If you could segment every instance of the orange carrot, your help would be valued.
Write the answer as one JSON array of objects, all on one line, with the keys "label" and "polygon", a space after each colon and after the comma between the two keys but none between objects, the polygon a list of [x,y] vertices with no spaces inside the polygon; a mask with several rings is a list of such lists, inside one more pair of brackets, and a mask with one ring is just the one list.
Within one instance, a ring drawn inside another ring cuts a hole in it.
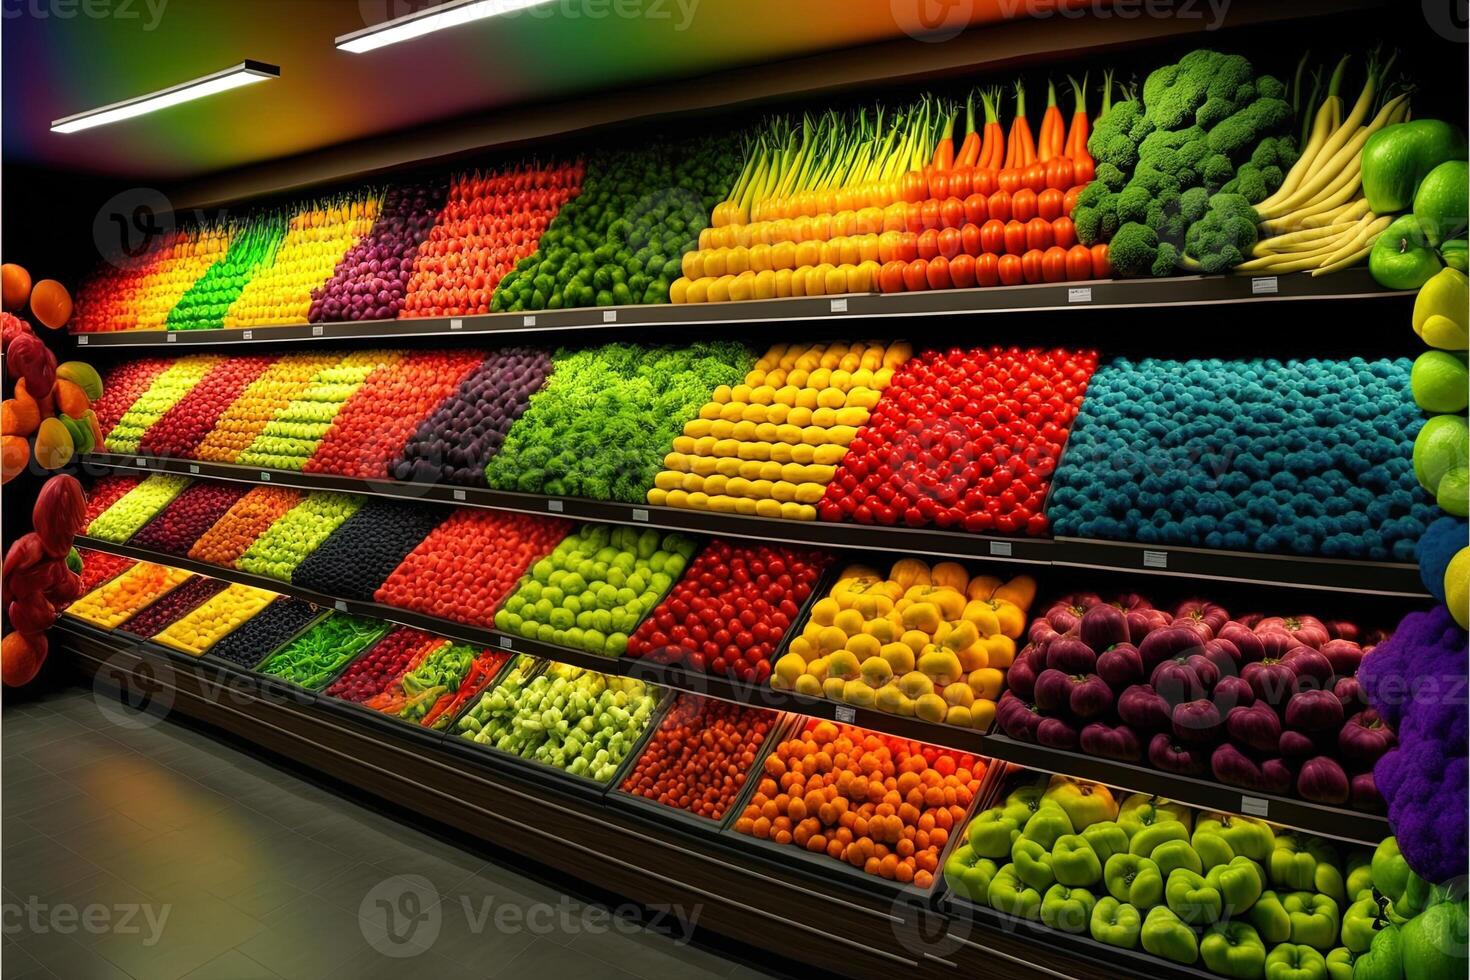
[{"label": "orange carrot", "polygon": [[1011,136],[1014,147],[1014,157],[1008,155],[1006,165],[1023,168],[1037,161],[1035,143],[1026,116],[1024,85],[1018,80],[1015,85],[1016,95],[1016,116],[1012,123]]},{"label": "orange carrot", "polygon": [[1089,121],[1087,113],[1085,96],[1087,77],[1085,73],[1080,83],[1069,75],[1068,79],[1072,86],[1074,97],[1074,113],[1066,142],[1065,153],[1074,163],[1084,159],[1092,161],[1086,145],[1089,135]]},{"label": "orange carrot", "polygon": [[954,166],[955,152],[953,137],[953,128],[957,110],[944,118],[944,122],[941,139],[937,143],[932,161],[933,168],[940,171],[948,171]]},{"label": "orange carrot", "polygon": [[981,90],[981,97],[985,117],[982,147],[979,166],[988,169],[998,169],[1003,165],[1005,152],[1005,135],[998,117],[997,106],[999,102],[999,89]]},{"label": "orange carrot", "polygon": [[966,133],[957,158],[957,163],[962,166],[974,167],[980,156],[981,138],[975,127],[974,96],[973,90],[966,102]]},{"label": "orange carrot", "polygon": [[1048,100],[1041,124],[1039,135],[1039,158],[1041,162],[1048,162],[1052,157],[1064,154],[1065,132],[1066,126],[1056,99],[1056,90],[1053,82],[1048,79]]}]

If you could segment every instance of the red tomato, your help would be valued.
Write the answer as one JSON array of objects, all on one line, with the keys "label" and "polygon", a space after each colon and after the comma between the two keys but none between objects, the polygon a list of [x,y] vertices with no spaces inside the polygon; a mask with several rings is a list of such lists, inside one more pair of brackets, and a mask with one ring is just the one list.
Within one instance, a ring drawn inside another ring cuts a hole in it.
[{"label": "red tomato", "polygon": [[982,253],[999,254],[1005,251],[1005,241],[1006,223],[996,218],[990,218],[980,229],[980,240]]},{"label": "red tomato", "polygon": [[1072,162],[1067,156],[1056,156],[1045,164],[1046,188],[1064,191],[1074,183],[1074,167]]},{"label": "red tomato", "polygon": [[1108,255],[1108,246],[1104,243],[1099,243],[1091,247],[1092,269],[1093,278],[1102,279],[1111,277],[1111,267]]},{"label": "red tomato", "polygon": [[961,253],[953,258],[949,263],[949,273],[953,286],[957,288],[969,288],[976,285],[976,260],[973,254]]},{"label": "red tomato", "polygon": [[918,257],[918,234],[909,231],[901,233],[898,240],[895,258],[906,263],[912,261]]},{"label": "red tomato", "polygon": [[909,202],[905,207],[905,231],[916,234],[924,230],[921,204]]},{"label": "red tomato", "polygon": [[997,219],[1003,222],[1009,220],[1012,216],[1012,193],[1002,190],[998,190],[990,195],[987,201],[987,213],[991,219]]},{"label": "red tomato", "polygon": [[879,279],[879,287],[881,292],[886,294],[904,292],[904,276],[905,262],[895,259],[887,262],[880,268]]},{"label": "red tomato", "polygon": [[1021,257],[1014,254],[1008,254],[999,257],[998,264],[999,279],[1002,284],[1009,285],[1018,285],[1024,282]]},{"label": "red tomato", "polygon": [[1077,198],[1083,188],[1079,185],[1073,187],[1066,191],[1063,198],[1063,209],[1065,214],[1070,215],[1075,210]]},{"label": "red tomato", "polygon": [[1013,217],[1023,222],[1028,221],[1037,216],[1038,210],[1038,201],[1036,192],[1029,188],[1022,188],[1013,195],[1011,200]]},{"label": "red tomato", "polygon": [[1071,246],[1067,253],[1066,271],[1068,280],[1083,280],[1091,278],[1092,268],[1092,261],[1091,252],[1088,247],[1080,244]]},{"label": "red tomato", "polygon": [[927,260],[939,255],[939,232],[933,228],[928,228],[917,237],[918,258]]},{"label": "red tomato", "polygon": [[993,252],[986,252],[976,258],[976,281],[979,286],[986,287],[998,285],[1000,281],[998,268],[999,256]]},{"label": "red tomato", "polygon": [[1052,232],[1055,243],[1065,248],[1069,248],[1076,243],[1075,225],[1070,217],[1063,215],[1052,221]]},{"label": "red tomato", "polygon": [[952,259],[962,251],[962,234],[960,229],[956,227],[947,227],[938,234],[938,246],[939,254],[946,259]]},{"label": "red tomato", "polygon": [[981,231],[978,225],[971,223],[967,223],[959,230],[960,236],[960,252],[973,256],[981,253]]},{"label": "red tomato", "polygon": [[1026,240],[1028,249],[1043,251],[1054,244],[1052,226],[1050,222],[1040,217],[1035,217],[1026,222]]},{"label": "red tomato", "polygon": [[987,202],[985,196],[978,193],[973,193],[964,200],[965,221],[977,225],[982,224],[988,216]]},{"label": "red tomato", "polygon": [[929,289],[946,289],[951,287],[951,278],[948,259],[942,255],[931,260],[928,264],[926,272]]},{"label": "red tomato", "polygon": [[1026,239],[1026,226],[1020,221],[1014,219],[1006,223],[1004,230],[1005,252],[1014,255],[1020,255],[1027,250]]},{"label": "red tomato", "polygon": [[1045,282],[1052,283],[1065,281],[1067,277],[1067,250],[1059,246],[1054,245],[1046,249],[1042,257],[1042,275]]},{"label": "red tomato", "polygon": [[1055,188],[1048,188],[1037,195],[1037,210],[1039,216],[1049,221],[1056,219],[1063,214],[1063,203],[1064,197],[1063,192]]},{"label": "red tomato", "polygon": [[940,211],[941,228],[958,228],[964,224],[966,219],[966,209],[964,201],[957,197],[952,196],[941,202]]},{"label": "red tomato", "polygon": [[921,224],[922,230],[936,230],[941,227],[940,216],[940,201],[931,197],[920,204],[921,217]]},{"label": "red tomato", "polygon": [[997,183],[998,188],[1012,194],[1023,186],[1022,181],[1022,174],[1020,170],[1015,168],[1002,168],[998,174]]},{"label": "red tomato", "polygon": [[1021,256],[1022,262],[1022,273],[1024,281],[1029,284],[1043,282],[1043,271],[1042,267],[1043,251],[1036,249],[1030,249]]},{"label": "red tomato", "polygon": [[992,168],[977,168],[974,172],[972,180],[972,191],[987,197],[998,189],[997,172]]},{"label": "red tomato", "polygon": [[923,291],[928,289],[928,281],[927,272],[928,262],[924,259],[920,258],[906,264],[903,273],[903,279],[906,290],[911,291]]},{"label": "red tomato", "polygon": [[1095,165],[1093,161],[1089,159],[1083,159],[1074,163],[1074,180],[1079,184],[1084,185],[1092,180],[1095,174]]},{"label": "red tomato", "polygon": [[949,195],[949,171],[936,170],[928,176],[928,194],[930,199],[942,200]]},{"label": "red tomato", "polygon": [[1034,192],[1039,192],[1046,188],[1046,165],[1038,161],[1026,167],[1022,175],[1022,185]]}]

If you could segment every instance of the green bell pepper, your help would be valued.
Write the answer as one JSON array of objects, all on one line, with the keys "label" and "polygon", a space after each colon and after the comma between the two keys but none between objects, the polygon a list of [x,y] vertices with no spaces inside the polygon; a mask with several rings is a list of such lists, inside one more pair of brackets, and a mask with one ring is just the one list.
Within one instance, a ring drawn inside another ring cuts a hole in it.
[{"label": "green bell pepper", "polygon": [[983,812],[972,821],[967,832],[968,843],[976,855],[983,858],[1002,859],[1007,857],[1015,840],[1020,836],[1020,825],[1001,808],[993,808]]},{"label": "green bell pepper", "polygon": [[1411,871],[1410,875],[1406,882],[1402,896],[1392,903],[1394,910],[1407,919],[1412,919],[1427,909],[1434,901],[1435,888],[1428,881]]},{"label": "green bell pepper", "polygon": [[1329,980],[1353,980],[1354,972],[1354,966],[1358,954],[1344,947],[1337,947],[1327,954],[1325,961]]},{"label": "green bell pepper", "polygon": [[1145,951],[1181,964],[1192,965],[1198,958],[1198,944],[1194,931],[1181,921],[1178,916],[1167,907],[1160,906],[1152,909],[1147,915],[1140,931],[1141,943]]},{"label": "green bell pepper", "polygon": [[1101,863],[1105,865],[1114,854],[1126,854],[1129,849],[1129,838],[1119,825],[1109,820],[1090,825],[1081,832],[1081,836],[1086,839]]},{"label": "green bell pepper", "polygon": [[1017,917],[1035,920],[1039,918],[1041,895],[1039,891],[1026,885],[1017,873],[1014,864],[1006,864],[997,871],[993,877],[987,892],[987,904],[997,911]]},{"label": "green bell pepper", "polygon": [[1052,849],[1052,870],[1056,880],[1061,885],[1071,887],[1085,887],[1094,885],[1102,881],[1102,864],[1088,842],[1082,835],[1070,834],[1059,838]]},{"label": "green bell pepper", "polygon": [[1308,946],[1285,943],[1276,946],[1265,959],[1265,980],[1327,980],[1327,969],[1323,954]]},{"label": "green bell pepper", "polygon": [[1355,901],[1343,912],[1341,928],[1341,943],[1350,951],[1356,953],[1365,952],[1370,946],[1375,935],[1388,921],[1370,889],[1369,893]]},{"label": "green bell pepper", "polygon": [[1270,825],[1258,819],[1237,815],[1212,812],[1201,815],[1195,826],[1195,835],[1208,834],[1218,836],[1231,848],[1233,855],[1242,855],[1258,862],[1266,862],[1273,850],[1275,835]]},{"label": "green bell pepper", "polygon": [[1138,909],[1111,896],[1100,898],[1094,905],[1090,921],[1090,933],[1094,940],[1119,948],[1130,949],[1137,947],[1141,926],[1141,919]]},{"label": "green bell pepper", "polygon": [[1026,824],[1041,806],[1047,783],[1044,779],[1035,784],[1022,786],[1011,792],[1003,802],[1000,808],[1003,815],[1015,821],[1017,828],[1024,828]]},{"label": "green bell pepper", "polygon": [[1196,830],[1191,839],[1191,845],[1198,855],[1205,871],[1227,864],[1236,856],[1229,844],[1219,834]]},{"label": "green bell pepper", "polygon": [[1194,813],[1187,807],[1163,798],[1144,794],[1132,794],[1120,805],[1117,822],[1130,839],[1149,826],[1165,822],[1177,822],[1182,824],[1187,833],[1190,829]]},{"label": "green bell pepper", "polygon": [[1353,980],[1404,980],[1403,945],[1399,927],[1390,922],[1376,933],[1367,951],[1358,955],[1353,971]]},{"label": "green bell pepper", "polygon": [[1370,874],[1373,887],[1392,902],[1397,904],[1403,896],[1409,879],[1414,873],[1401,853],[1394,835],[1382,840],[1375,850],[1370,860]]},{"label": "green bell pepper", "polygon": [[1211,972],[1239,980],[1258,980],[1262,975],[1266,958],[1266,948],[1256,931],[1248,924],[1242,921],[1212,924],[1205,932],[1199,946],[1200,957]]},{"label": "green bell pepper", "polygon": [[1275,844],[1268,861],[1269,879],[1274,888],[1295,891],[1312,891],[1330,898],[1340,907],[1345,904],[1346,891],[1339,857],[1335,847],[1325,840],[1292,833],[1276,835]]},{"label": "green bell pepper", "polygon": [[1436,980],[1465,977],[1466,970],[1467,904],[1462,900],[1436,902],[1400,929],[1403,968],[1405,980]]},{"label": "green bell pepper", "polygon": [[1041,894],[1055,883],[1052,853],[1039,842],[1022,837],[1015,842],[1011,852],[1012,864],[1019,878],[1029,887]]},{"label": "green bell pepper", "polygon": [[1291,934],[1291,921],[1284,908],[1279,894],[1271,890],[1265,890],[1248,912],[1248,918],[1266,943],[1271,945],[1287,942]]},{"label": "green bell pepper", "polygon": [[1147,910],[1163,902],[1164,880],[1157,866],[1151,859],[1130,854],[1117,854],[1108,859],[1104,872],[1104,882],[1109,893],[1116,901],[1128,903],[1140,910]]},{"label": "green bell pepper", "polygon": [[1345,884],[1346,897],[1350,904],[1362,897],[1364,892],[1371,892],[1373,887],[1370,856],[1364,851],[1358,850],[1349,855],[1346,867]]},{"label": "green bell pepper", "polygon": [[944,868],[944,877],[951,890],[968,899],[981,904],[985,903],[990,883],[999,868],[994,860],[977,856],[969,844],[963,844],[955,849],[946,861]]},{"label": "green bell pepper", "polygon": [[1165,900],[1168,907],[1184,922],[1194,925],[1204,925],[1218,921],[1222,914],[1223,901],[1220,891],[1207,883],[1204,877],[1186,868],[1178,868],[1168,876],[1165,886]]},{"label": "green bell pepper", "polygon": [[1161,874],[1166,880],[1175,869],[1185,869],[1202,875],[1205,867],[1198,854],[1188,842],[1183,840],[1170,840],[1161,844],[1153,850],[1149,856],[1159,868]]},{"label": "green bell pepper", "polygon": [[1189,832],[1185,825],[1177,820],[1166,820],[1161,822],[1150,824],[1143,827],[1130,836],[1129,853],[1141,856],[1151,856],[1154,850],[1168,841],[1182,841],[1187,843],[1189,839]]},{"label": "green bell pepper", "polygon": [[1059,883],[1048,889],[1042,899],[1040,914],[1042,922],[1052,928],[1071,933],[1082,934],[1088,931],[1092,913],[1097,899],[1086,888],[1070,888]]},{"label": "green bell pepper", "polygon": [[1044,801],[1035,814],[1031,816],[1025,825],[1021,838],[1038,843],[1045,851],[1050,851],[1058,838],[1074,833],[1074,828],[1065,810],[1051,801]]},{"label": "green bell pepper", "polygon": [[1210,868],[1205,877],[1206,883],[1217,890],[1222,895],[1224,915],[1228,918],[1238,916],[1249,910],[1260,897],[1264,889],[1264,882],[1258,865],[1247,857],[1234,857],[1227,863]]},{"label": "green bell pepper", "polygon": [[1291,892],[1282,897],[1282,905],[1290,923],[1290,942],[1301,945],[1307,945],[1326,952],[1337,944],[1340,924],[1338,908],[1335,902],[1327,896],[1308,892]]}]

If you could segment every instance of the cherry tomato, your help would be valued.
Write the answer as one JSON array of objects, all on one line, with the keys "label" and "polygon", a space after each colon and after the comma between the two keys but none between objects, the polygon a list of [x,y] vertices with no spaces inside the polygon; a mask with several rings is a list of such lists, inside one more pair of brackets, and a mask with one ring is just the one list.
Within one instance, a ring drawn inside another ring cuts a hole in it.
[{"label": "cherry tomato", "polygon": [[964,224],[966,219],[966,207],[964,201],[957,197],[952,196],[945,199],[940,206],[940,227],[944,229],[957,228]]},{"label": "cherry tomato", "polygon": [[1043,255],[1042,251],[1037,249],[1030,249],[1021,256],[1022,262],[1022,273],[1024,281],[1029,284],[1034,284],[1043,281],[1042,259]]},{"label": "cherry tomato", "polygon": [[979,193],[973,193],[964,200],[965,221],[970,224],[981,225],[988,217],[987,198]]},{"label": "cherry tomato", "polygon": [[999,281],[1005,285],[1018,285],[1024,282],[1021,259],[1020,255],[1011,253],[999,257],[998,267]]},{"label": "cherry tomato", "polygon": [[912,261],[918,257],[918,235],[913,232],[902,232],[899,236],[895,258],[906,263]]},{"label": "cherry tomato", "polygon": [[1053,245],[1053,237],[1052,226],[1050,222],[1040,217],[1035,217],[1026,222],[1026,242],[1028,250],[1045,250]]},{"label": "cherry tomato", "polygon": [[1035,191],[1027,187],[1017,191],[1012,197],[1011,202],[1013,215],[1015,219],[1025,222],[1037,216],[1038,199]]},{"label": "cherry tomato", "polygon": [[1065,281],[1067,277],[1067,250],[1059,246],[1054,245],[1045,250],[1042,257],[1042,275],[1045,282],[1053,283]]},{"label": "cherry tomato", "polygon": [[927,281],[930,289],[946,289],[951,287],[951,281],[948,259],[943,255],[938,255],[929,261],[926,272]]},{"label": "cherry tomato", "polygon": [[1065,248],[1071,248],[1076,242],[1075,225],[1070,217],[1063,215],[1052,221],[1052,232],[1055,243]]},{"label": "cherry tomato", "polygon": [[1063,192],[1055,188],[1047,188],[1037,195],[1037,212],[1039,216],[1049,221],[1056,219],[1063,214]]},{"label": "cherry tomato", "polygon": [[882,264],[879,275],[879,287],[881,292],[886,294],[904,292],[904,275],[905,263],[901,260],[895,259]]},{"label": "cherry tomato", "polygon": [[1067,280],[1084,280],[1092,277],[1092,256],[1089,247],[1078,244],[1071,247],[1067,252],[1066,275]]},{"label": "cherry tomato", "polygon": [[918,236],[917,242],[918,258],[923,259],[931,259],[939,254],[939,232],[933,228],[928,228]]},{"label": "cherry tomato", "polygon": [[997,173],[994,168],[977,168],[974,172],[972,180],[972,191],[988,198],[999,188]]},{"label": "cherry tomato", "polygon": [[991,219],[999,220],[1003,222],[1009,220],[1012,216],[1012,194],[1004,190],[997,190],[987,198],[987,212]]},{"label": "cherry tomato", "polygon": [[957,288],[969,288],[976,285],[976,260],[973,254],[961,253],[953,258],[949,263],[949,273],[953,286]]},{"label": "cherry tomato", "polygon": [[928,289],[928,282],[927,271],[928,263],[923,257],[907,263],[904,269],[903,278],[906,291],[923,291]]},{"label": "cherry tomato", "polygon": [[976,262],[976,281],[978,285],[984,287],[1000,285],[999,268],[999,254],[990,250],[977,257]]},{"label": "cherry tomato", "polygon": [[1093,278],[1102,279],[1111,278],[1112,273],[1108,253],[1108,245],[1104,243],[1099,243],[1091,247],[1092,269]]},{"label": "cherry tomato", "polygon": [[1048,189],[1054,189],[1062,193],[1074,184],[1074,166],[1072,160],[1065,156],[1055,156],[1045,164],[1045,184]]},{"label": "cherry tomato", "polygon": [[1004,232],[1005,246],[1005,252],[1014,255],[1020,255],[1027,250],[1026,237],[1026,226],[1020,221],[1014,219],[1006,223]]},{"label": "cherry tomato", "polygon": [[997,188],[1013,194],[1023,186],[1021,170],[1014,168],[1004,168],[999,171],[997,179]]},{"label": "cherry tomato", "polygon": [[962,235],[960,229],[956,227],[946,227],[937,235],[937,244],[939,255],[947,259],[952,259],[962,251]]},{"label": "cherry tomato", "polygon": [[968,223],[960,229],[961,241],[961,252],[973,256],[980,254],[982,250],[982,233],[979,225],[972,223]]},{"label": "cherry tomato", "polygon": [[980,241],[982,253],[999,254],[1005,251],[1006,223],[997,218],[990,218],[980,229]]}]

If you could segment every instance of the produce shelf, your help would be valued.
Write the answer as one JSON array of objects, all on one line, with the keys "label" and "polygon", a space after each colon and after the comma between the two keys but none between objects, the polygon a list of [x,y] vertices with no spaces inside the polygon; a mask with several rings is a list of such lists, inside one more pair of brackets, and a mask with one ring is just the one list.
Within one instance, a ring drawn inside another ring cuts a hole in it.
[{"label": "produce shelf", "polygon": [[[304,599],[327,608],[413,627],[476,646],[556,661],[604,673],[627,676],[673,690],[852,725],[1044,771],[1064,774],[1165,797],[1202,808],[1253,815],[1314,834],[1374,844],[1390,833],[1386,817],[1279,796],[1249,794],[1217,782],[1172,774],[1156,769],[1013,740],[997,731],[989,734],[777,690],[640,659],[611,658],[374,603],[345,600],[269,578],[120,544],[79,537],[79,546],[163,564]],[[467,745],[455,748],[465,758],[516,763],[515,758]],[[381,721],[396,728],[403,724],[385,716]],[[207,657],[186,660],[221,665]]]},{"label": "produce shelf", "polygon": [[128,331],[74,335],[78,346],[90,347],[210,346],[278,342],[305,342],[340,339],[369,340],[480,335],[596,332],[632,328],[644,330],[695,326],[1014,313],[1190,307],[1204,305],[1315,300],[1377,300],[1412,294],[1384,290],[1375,283],[1365,267],[1318,278],[1302,272],[1278,276],[1188,276],[1159,279],[1082,281],[895,294],[864,293],[685,305],[640,305],[488,314],[458,317],[382,320],[185,331]]},{"label": "produce shelf", "polygon": [[119,470],[152,473],[172,473],[257,484],[366,494],[412,501],[430,501],[534,514],[551,514],[576,520],[605,522],[812,547],[882,551],[904,555],[1083,568],[1411,598],[1428,598],[1416,565],[1215,550],[1081,539],[990,536],[930,529],[760,518],[690,509],[536,495],[438,484],[405,483],[134,455],[89,454],[83,462],[95,472]]}]

